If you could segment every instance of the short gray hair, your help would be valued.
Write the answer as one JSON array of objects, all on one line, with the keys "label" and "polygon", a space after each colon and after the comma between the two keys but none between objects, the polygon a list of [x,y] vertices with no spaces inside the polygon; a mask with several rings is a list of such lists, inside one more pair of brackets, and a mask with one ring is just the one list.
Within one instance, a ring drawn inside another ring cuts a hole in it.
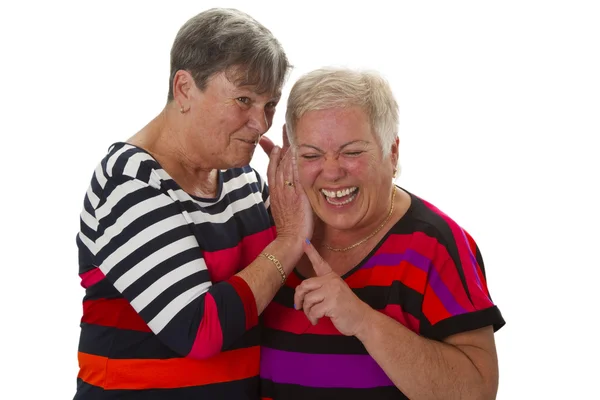
[{"label": "short gray hair", "polygon": [[168,101],[173,100],[173,83],[176,72],[180,70],[186,70],[193,76],[195,84],[199,89],[204,90],[209,78],[216,73],[225,72],[231,81],[239,85],[255,85],[258,93],[274,93],[280,90],[291,67],[282,46],[269,30],[249,15],[238,10],[227,8],[213,8],[194,16],[183,25],[178,32],[171,49],[171,64]]},{"label": "short gray hair", "polygon": [[373,71],[361,71],[344,68],[322,68],[303,75],[293,86],[288,99],[286,115],[286,127],[288,138],[291,144],[295,144],[295,129],[298,121],[306,112],[334,108],[343,108],[358,106],[364,109],[369,118],[371,126],[380,145],[384,157],[389,155],[393,144],[398,134],[399,111],[398,106],[388,82],[379,74]]}]

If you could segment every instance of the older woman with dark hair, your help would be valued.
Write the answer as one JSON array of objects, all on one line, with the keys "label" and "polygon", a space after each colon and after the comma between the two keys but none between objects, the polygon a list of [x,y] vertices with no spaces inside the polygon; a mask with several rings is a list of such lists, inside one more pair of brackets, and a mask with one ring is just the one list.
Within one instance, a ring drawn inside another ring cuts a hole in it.
[{"label": "older woman with dark hair", "polygon": [[493,333],[505,323],[488,292],[481,253],[473,238],[450,217],[428,202],[394,184],[399,157],[398,108],[390,87],[378,74],[341,69],[323,69],[309,73],[297,81],[289,95],[286,121],[288,138],[297,157],[299,179],[317,218],[313,239],[306,238],[305,250],[307,257],[303,257],[263,315],[264,325],[261,353],[262,396],[273,400],[316,399],[340,400],[363,399],[494,399],[498,383],[498,367]]},{"label": "older woman with dark hair", "polygon": [[257,319],[303,253],[302,240],[313,233],[311,209],[300,187],[292,156],[266,142],[270,155],[268,174],[271,190],[270,194],[265,180],[248,165],[263,134],[270,128],[289,64],[282,47],[269,30],[248,15],[234,9],[211,9],[192,18],[180,30],[172,46],[168,101],[162,112],[129,140],[113,144],[95,170],[84,201],[77,243],[79,250],[79,272],[85,292],[78,358],[80,368],[75,399],[258,399],[259,347]]}]

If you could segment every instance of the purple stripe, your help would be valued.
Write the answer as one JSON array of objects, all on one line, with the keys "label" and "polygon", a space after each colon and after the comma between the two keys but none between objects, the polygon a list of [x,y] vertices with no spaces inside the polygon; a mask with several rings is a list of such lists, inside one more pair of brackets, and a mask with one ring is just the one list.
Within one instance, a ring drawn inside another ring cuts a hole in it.
[{"label": "purple stripe", "polygon": [[395,386],[370,355],[363,355],[312,354],[282,351],[261,346],[261,355],[260,372],[261,378],[270,380],[276,383],[295,384],[307,387],[332,388],[369,388],[387,386]]},{"label": "purple stripe", "polygon": [[375,266],[398,266],[402,261],[406,261],[418,268],[426,272],[428,271],[431,263],[430,259],[411,249],[407,249],[404,253],[388,254],[377,254],[370,258],[361,268],[362,269],[371,268]]},{"label": "purple stripe", "polygon": [[479,274],[477,272],[477,267],[476,267],[478,264],[476,259],[473,253],[470,248],[468,239],[467,238],[464,231],[465,230],[461,230],[463,238],[464,238],[466,247],[467,247],[469,254],[471,262],[471,267],[475,276],[477,285],[481,289],[483,289],[481,282],[479,278]]},{"label": "purple stripe", "polygon": [[450,314],[455,315],[463,314],[467,312],[456,300],[450,291],[442,280],[436,268],[430,268],[428,282],[430,286],[434,292],[440,300],[446,309]]}]

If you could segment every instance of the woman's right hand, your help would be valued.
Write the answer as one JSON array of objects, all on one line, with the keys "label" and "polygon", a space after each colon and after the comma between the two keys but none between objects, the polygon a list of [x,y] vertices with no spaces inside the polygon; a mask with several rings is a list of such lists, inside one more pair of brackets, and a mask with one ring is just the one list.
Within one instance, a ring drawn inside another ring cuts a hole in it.
[{"label": "woman's right hand", "polygon": [[[278,238],[296,240],[301,244],[306,239],[311,239],[314,227],[313,213],[308,199],[300,183],[297,164],[294,149],[287,144],[282,149],[275,145],[269,155],[270,159],[267,174],[270,196],[270,207],[276,225]],[[285,126],[284,128],[284,139],[285,137]]]}]

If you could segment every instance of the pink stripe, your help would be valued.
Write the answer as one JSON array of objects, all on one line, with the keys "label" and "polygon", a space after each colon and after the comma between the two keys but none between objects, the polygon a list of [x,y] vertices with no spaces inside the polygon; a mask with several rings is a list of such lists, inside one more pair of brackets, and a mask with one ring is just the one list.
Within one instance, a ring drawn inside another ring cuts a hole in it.
[{"label": "pink stripe", "polygon": [[98,267],[94,267],[94,268],[84,273],[80,274],[81,282],[81,286],[86,289],[92,286],[105,278],[105,276],[103,273]]},{"label": "pink stripe", "polygon": [[451,218],[429,202],[423,201],[428,207],[442,217],[451,229],[458,251],[468,290],[474,307],[478,310],[484,309],[493,306],[490,300],[483,291],[481,285],[478,284],[479,278],[476,270],[477,266],[474,264],[472,256],[463,231]]},{"label": "pink stripe", "polygon": [[195,340],[191,350],[187,357],[198,359],[205,359],[213,356],[217,354],[221,351],[223,340],[221,327],[216,304],[213,297],[208,293],[205,294],[205,305],[203,317],[197,332]]}]

